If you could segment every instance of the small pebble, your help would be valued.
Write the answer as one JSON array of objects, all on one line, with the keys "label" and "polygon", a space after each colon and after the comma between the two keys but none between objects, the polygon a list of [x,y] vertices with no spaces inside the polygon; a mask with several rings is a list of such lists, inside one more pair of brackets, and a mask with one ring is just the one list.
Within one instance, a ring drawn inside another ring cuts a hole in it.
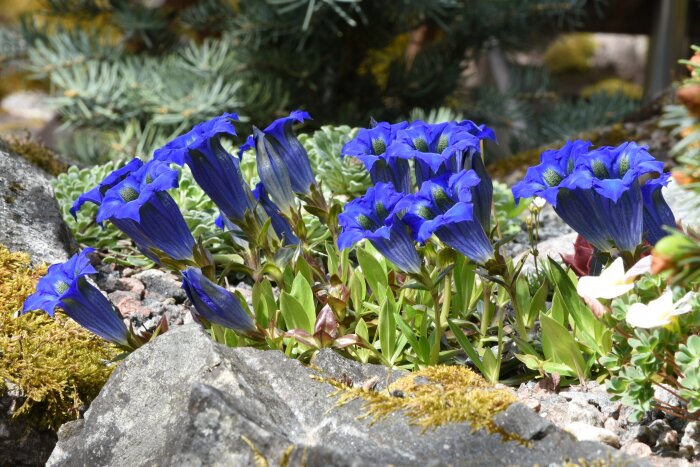
[{"label": "small pebble", "polygon": [[621,451],[632,456],[641,457],[647,457],[652,455],[651,447],[644,443],[635,441],[625,445],[621,449]]},{"label": "small pebble", "polygon": [[564,430],[572,434],[578,441],[594,441],[603,443],[611,446],[615,448],[620,448],[620,441],[618,436],[614,433],[607,429],[594,426],[579,421],[577,422],[573,422],[564,427]]}]

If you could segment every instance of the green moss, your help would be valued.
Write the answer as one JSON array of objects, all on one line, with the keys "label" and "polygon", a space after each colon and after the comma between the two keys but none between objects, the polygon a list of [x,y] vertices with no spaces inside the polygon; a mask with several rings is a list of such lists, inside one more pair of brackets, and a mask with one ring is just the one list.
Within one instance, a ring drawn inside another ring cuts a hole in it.
[{"label": "green moss", "polygon": [[10,151],[21,156],[36,166],[39,167],[48,173],[55,176],[68,170],[68,165],[64,162],[52,151],[47,147],[27,137],[23,139],[15,138],[8,139],[7,146]]},{"label": "green moss", "polygon": [[364,399],[365,416],[370,417],[374,423],[397,411],[403,411],[412,423],[422,427],[424,431],[449,423],[469,422],[473,431],[484,429],[491,433],[499,433],[506,439],[517,440],[517,438],[500,430],[492,420],[494,415],[504,410],[517,399],[510,391],[495,388],[480,376],[465,367],[440,365],[426,368],[403,377],[391,384],[386,391],[368,391],[362,387],[350,388],[338,382],[331,382],[339,389],[333,394],[339,396],[338,404],[343,405],[355,399]]},{"label": "green moss", "polygon": [[550,71],[554,73],[558,73],[572,71],[580,72],[589,70],[592,66],[592,60],[595,53],[596,45],[592,34],[588,33],[573,33],[561,35],[553,41],[545,52],[545,62]]},{"label": "green moss", "polygon": [[34,291],[37,280],[47,271],[45,266],[31,268],[29,256],[23,253],[11,253],[0,244],[0,381],[6,381],[17,386],[25,400],[14,414],[38,418],[42,426],[55,429],[68,420],[77,419],[81,411],[98,393],[107,380],[113,369],[104,362],[114,359],[118,352],[116,348],[85,330],[58,311],[54,320],[40,311],[17,317],[16,312],[20,309],[26,297]]}]

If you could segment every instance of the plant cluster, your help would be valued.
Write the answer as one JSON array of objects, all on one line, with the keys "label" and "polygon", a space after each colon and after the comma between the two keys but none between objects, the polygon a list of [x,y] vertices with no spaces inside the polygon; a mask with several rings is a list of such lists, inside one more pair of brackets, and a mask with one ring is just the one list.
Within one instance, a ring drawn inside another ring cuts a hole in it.
[{"label": "plant cluster", "polygon": [[[295,135],[294,126],[311,118],[307,112],[295,111],[247,137],[235,155],[230,150],[238,116],[230,112],[199,124],[157,150],[152,161],[133,160],[107,174],[94,188],[74,199],[73,213],[95,204],[94,222],[115,225],[149,260],[180,275],[195,317],[219,343],[280,350],[305,362],[320,348],[332,347],[352,359],[413,370],[444,363],[472,366],[491,383],[518,381],[558,373],[565,384],[614,375],[612,386],[627,403],[635,397],[632,385],[624,386],[625,368],[639,363],[642,348],[623,338],[630,335],[630,328],[671,327],[658,339],[678,347],[672,381],[691,386],[673,389],[687,401],[692,390],[695,339],[688,338],[696,329],[680,320],[697,315],[697,273],[685,257],[666,260],[680,268],[666,284],[663,276],[645,276],[637,284],[657,281],[654,291],[606,302],[635,289],[634,278],[649,272],[651,247],[656,243],[659,256],[676,237],[666,235],[677,223],[661,192],[670,177],[647,149],[633,143],[595,148],[585,141],[570,141],[561,148],[543,152],[539,165],[529,168],[523,180],[513,187],[513,203],[535,197],[530,209],[534,216],[546,201],[580,236],[577,253],[568,259],[570,271],[552,258],[539,262],[534,244],[535,272],[530,276],[521,273],[525,259],[515,263],[501,252],[509,238],[494,215],[494,189],[483,162],[483,141],[496,139],[492,129],[467,120],[428,124],[422,121],[392,123],[372,121],[339,148],[338,158],[359,160],[372,183],[364,192],[337,196],[315,174],[306,149]],[[84,251],[67,263],[50,271],[24,306],[24,313],[40,307],[51,314],[55,305],[86,327],[130,352],[150,337],[118,324],[118,311],[104,301],[84,277],[92,271]],[[178,184],[184,165],[221,214],[217,223],[231,240],[232,254],[212,254],[201,234],[193,233],[182,214]],[[233,273],[246,275],[253,283],[252,310],[226,280]],[[254,156],[259,181],[253,187],[242,169]],[[653,313],[666,317],[653,322],[639,318]],[[690,415],[697,408],[689,403],[681,409]],[[691,293],[680,303],[671,299],[683,293]]]}]

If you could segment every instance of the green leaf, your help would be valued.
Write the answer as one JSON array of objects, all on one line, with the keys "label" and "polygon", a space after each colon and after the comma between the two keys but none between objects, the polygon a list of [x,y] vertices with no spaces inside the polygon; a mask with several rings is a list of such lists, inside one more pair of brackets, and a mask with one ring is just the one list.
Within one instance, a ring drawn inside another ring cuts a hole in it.
[{"label": "green leaf", "polygon": [[272,287],[270,282],[266,277],[263,280],[255,283],[253,287],[252,296],[253,307],[257,322],[263,327],[267,327],[269,323],[269,319],[273,316],[277,308]]},{"label": "green leaf", "polygon": [[362,314],[363,306],[367,292],[365,280],[364,276],[360,270],[356,269],[352,274],[349,282],[350,296],[356,316],[360,316]]},{"label": "green leaf", "polygon": [[393,295],[389,294],[386,297],[382,305],[379,316],[378,329],[381,353],[386,357],[390,359],[393,355],[396,347],[396,321],[393,314],[396,312],[396,304],[394,300]]},{"label": "green leaf", "polygon": [[380,303],[386,295],[388,287],[388,283],[387,272],[375,258],[369,252],[362,248],[357,248],[356,250],[359,264],[377,302]]},{"label": "green leaf", "polygon": [[313,334],[313,326],[315,321],[315,317],[312,319],[305,309],[304,305],[296,298],[288,293],[283,291],[280,296],[280,311],[286,322],[288,330],[295,329],[301,329],[306,331],[310,334]]},{"label": "green leaf", "polygon": [[542,345],[545,356],[549,361],[556,363],[562,363],[573,369],[580,380],[584,382],[586,375],[586,365],[578,345],[573,337],[568,330],[555,320],[542,313],[540,315],[540,322],[542,329]]},{"label": "green leaf", "polygon": [[448,324],[461,348],[481,373],[482,375],[486,376],[488,372],[486,366],[482,363],[482,359],[479,357],[478,353],[470,341],[458,326],[448,319]]},{"label": "green leaf", "polygon": [[453,296],[452,307],[455,313],[462,316],[466,315],[470,309],[471,300],[476,280],[475,265],[470,262],[462,255],[458,255],[454,271],[455,295]]},{"label": "green leaf", "polygon": [[604,357],[610,351],[607,347],[608,340],[606,336],[607,327],[595,317],[579,296],[571,279],[560,265],[550,257],[548,272],[551,282],[561,294],[561,301],[562,308],[575,323],[575,329],[577,338],[591,350]]},{"label": "green leaf", "polygon": [[546,300],[549,292],[548,288],[548,284],[546,280],[545,280],[536,292],[531,301],[527,319],[527,328],[531,328],[540,312],[546,311]]},{"label": "green leaf", "polygon": [[488,381],[494,384],[498,382],[499,376],[499,363],[498,359],[494,354],[491,348],[486,347],[484,350],[483,358],[484,376]]},{"label": "green leaf", "polygon": [[291,290],[291,295],[299,301],[303,308],[306,314],[308,319],[311,323],[315,323],[316,315],[313,292],[309,283],[302,273],[298,273],[293,282]]},{"label": "green leaf", "polygon": [[[370,343],[369,338],[369,334],[368,329],[366,323],[361,317],[358,321],[354,331],[356,335],[364,340],[365,342]],[[370,354],[370,350],[358,347],[357,346],[356,351],[359,358],[363,363],[367,363],[369,359]]]}]

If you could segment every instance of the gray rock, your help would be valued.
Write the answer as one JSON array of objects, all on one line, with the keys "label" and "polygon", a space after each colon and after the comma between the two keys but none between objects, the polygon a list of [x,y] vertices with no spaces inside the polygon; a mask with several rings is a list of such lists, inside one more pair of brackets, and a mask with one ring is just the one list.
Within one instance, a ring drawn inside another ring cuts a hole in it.
[{"label": "gray rock", "polygon": [[[538,260],[540,266],[547,261],[549,256],[561,264],[563,263],[562,254],[574,254],[574,244],[578,234],[574,232],[569,233],[543,241],[537,244]],[[529,254],[523,267],[523,272],[528,273],[534,273],[535,267],[533,255]],[[525,254],[528,254],[529,250],[526,250],[515,257],[514,264],[517,264]]]},{"label": "gray rock", "polygon": [[[276,351],[262,351],[251,348],[227,348],[212,342],[201,328],[187,325],[172,330],[132,354],[121,363],[81,421],[64,425],[59,432],[59,442],[47,466],[229,465],[255,465],[253,447],[272,465],[277,465],[286,452],[287,465],[329,466],[400,465],[558,465],[569,459],[600,459],[624,463],[634,460],[598,443],[577,442],[569,435],[553,427],[535,431],[528,446],[480,431],[473,433],[467,423],[450,424],[422,433],[420,427],[409,425],[402,413],[396,413],[373,425],[358,417],[362,412],[361,402],[356,401],[337,408],[332,385],[311,377],[328,375],[321,367],[333,374],[350,373],[359,379],[381,373],[381,367],[371,366],[364,370],[359,363],[345,362],[336,354],[325,352],[315,359],[316,367],[306,367]],[[498,420],[512,420],[501,425],[522,433],[537,415],[523,407],[515,408]],[[545,436],[538,440],[536,433],[545,431]],[[642,461],[634,461],[636,465],[647,465]]]},{"label": "gray rock", "polygon": [[[33,263],[52,263],[66,261],[75,247],[68,229],[62,218],[49,181],[49,176],[19,156],[6,152],[0,140],[0,243],[12,251],[21,251],[29,253]],[[57,433],[39,428],[36,420],[22,416],[13,418],[14,411],[22,404],[22,399],[11,386],[0,379],[0,465],[38,465],[43,464],[55,443]]]},{"label": "gray rock", "polygon": [[691,456],[700,456],[700,422],[694,421],[689,422],[685,428],[683,436],[680,442],[680,446],[687,451],[689,451]]},{"label": "gray rock", "polygon": [[70,233],[62,218],[49,181],[49,176],[19,156],[4,151],[0,144],[0,243],[12,251],[24,251],[30,254],[33,262],[37,263],[42,262],[52,263],[65,261],[76,248]]},{"label": "gray rock", "polygon": [[148,269],[132,276],[142,282],[146,289],[146,298],[152,298],[160,300],[167,298],[174,298],[176,303],[183,303],[187,297],[185,292],[181,287],[181,282],[172,274],[156,269]]},{"label": "gray rock", "polygon": [[593,426],[581,421],[577,421],[569,424],[563,429],[573,435],[580,441],[594,441],[606,444],[615,448],[620,448],[620,441],[618,436],[614,433],[604,428]]},{"label": "gray rock", "polygon": [[35,420],[26,417],[12,418],[14,413],[24,401],[20,394],[12,384],[0,382],[0,466],[30,466],[43,465],[56,444],[57,437],[55,432],[51,430],[38,428]]}]

